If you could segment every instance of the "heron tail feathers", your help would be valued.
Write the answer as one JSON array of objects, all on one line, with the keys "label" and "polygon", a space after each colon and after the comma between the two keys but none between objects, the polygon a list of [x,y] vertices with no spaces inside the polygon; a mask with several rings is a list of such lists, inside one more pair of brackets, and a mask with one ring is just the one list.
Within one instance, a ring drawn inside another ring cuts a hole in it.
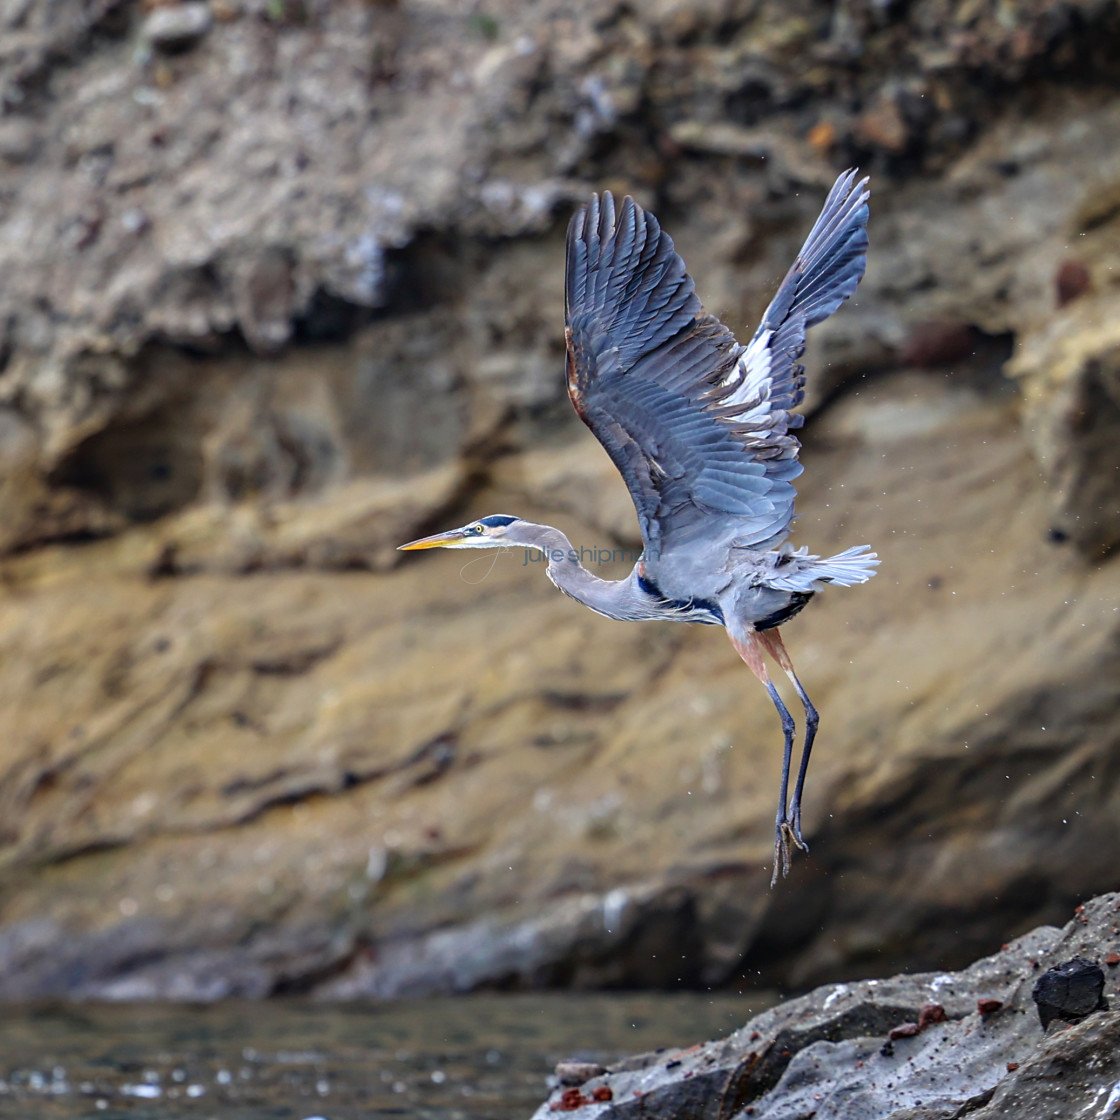
[{"label": "heron tail feathers", "polygon": [[824,558],[809,554],[806,547],[794,550],[788,543],[778,550],[774,568],[767,572],[762,582],[768,586],[783,590],[804,592],[820,590],[823,585],[850,586],[865,582],[875,575],[880,560],[868,545],[855,546],[833,556]]},{"label": "heron tail feathers", "polygon": [[814,580],[841,586],[850,586],[865,582],[875,575],[880,561],[876,553],[872,552],[869,545],[858,545],[833,556],[816,560],[808,570]]}]

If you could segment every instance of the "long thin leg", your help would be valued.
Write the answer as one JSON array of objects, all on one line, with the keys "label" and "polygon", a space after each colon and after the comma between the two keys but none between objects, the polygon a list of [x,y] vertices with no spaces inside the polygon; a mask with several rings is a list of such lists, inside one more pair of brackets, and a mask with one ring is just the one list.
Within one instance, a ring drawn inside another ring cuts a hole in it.
[{"label": "long thin leg", "polygon": [[792,801],[789,812],[794,842],[805,852],[809,849],[802,836],[801,825],[801,800],[811,752],[819,722],[819,716],[798,678],[777,628],[762,632],[759,636],[763,645],[789,677],[803,705],[806,719],[806,732]]},{"label": "long thin leg", "polygon": [[788,785],[795,726],[793,719],[770,678],[763,656],[763,635],[753,631],[737,636],[728,632],[733,645],[743,660],[767,690],[780,716],[784,737],[784,745],[779,804],[776,816],[774,858],[771,887],[775,886],[780,872],[783,877],[788,875],[791,861],[789,844],[791,838],[800,846],[804,847],[797,834],[791,828],[787,814]]}]

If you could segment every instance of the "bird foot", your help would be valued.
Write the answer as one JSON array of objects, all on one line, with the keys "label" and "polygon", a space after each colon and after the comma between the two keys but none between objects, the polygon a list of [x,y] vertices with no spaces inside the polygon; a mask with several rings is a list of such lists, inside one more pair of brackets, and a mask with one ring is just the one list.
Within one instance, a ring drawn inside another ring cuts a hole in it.
[{"label": "bird foot", "polygon": [[791,843],[806,853],[810,850],[801,833],[799,814],[797,814],[792,822],[785,819],[779,820],[776,827],[773,869],[771,883],[771,889],[775,886],[780,876],[784,878],[788,876],[791,864]]}]

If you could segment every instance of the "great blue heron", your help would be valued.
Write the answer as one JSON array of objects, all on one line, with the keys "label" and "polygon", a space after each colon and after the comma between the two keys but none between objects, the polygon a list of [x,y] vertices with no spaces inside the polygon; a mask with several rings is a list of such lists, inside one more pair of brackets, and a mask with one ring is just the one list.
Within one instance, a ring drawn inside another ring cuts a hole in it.
[{"label": "great blue heron", "polygon": [[[586,570],[563,531],[507,515],[488,516],[456,529],[401,545],[401,549],[525,547],[544,553],[549,577],[562,592],[611,619],[681,621],[724,626],[737,652],[766,688],[781,718],[784,751],[771,885],[790,868],[790,841],[807,851],[801,828],[801,798],[818,719],[777,630],[825,584],[848,586],[870,579],[879,560],[864,544],[825,559],[784,543],[793,521],[799,442],[792,433],[804,420],[791,411],[804,397],[804,368],[799,364],[808,328],[828,317],[853,293],[865,270],[869,191],[852,170],[837,179],[811,232],[746,348],[716,318],[704,313],[685,265],[655,218],[627,196],[618,214],[611,193],[595,196],[573,216],[567,238],[566,296],[567,388],[576,411],[599,439],[625,480],[637,510],[644,548],[628,578],[606,581]],[[805,710],[806,732],[792,799],[786,806],[795,724],[766,670],[766,652],[787,673]]]}]

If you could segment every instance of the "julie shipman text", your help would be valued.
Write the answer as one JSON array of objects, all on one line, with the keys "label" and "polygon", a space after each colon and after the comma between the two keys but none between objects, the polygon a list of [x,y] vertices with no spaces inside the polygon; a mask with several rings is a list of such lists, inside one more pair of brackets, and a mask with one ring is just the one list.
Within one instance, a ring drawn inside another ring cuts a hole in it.
[{"label": "julie shipman text", "polygon": [[[578,548],[548,550],[524,549],[523,566],[531,562],[559,562],[565,559],[582,563],[586,566],[597,565],[614,562],[636,562],[643,554],[641,549],[620,549],[590,548],[582,546]],[[648,552],[644,555],[647,560],[657,558]]]}]

